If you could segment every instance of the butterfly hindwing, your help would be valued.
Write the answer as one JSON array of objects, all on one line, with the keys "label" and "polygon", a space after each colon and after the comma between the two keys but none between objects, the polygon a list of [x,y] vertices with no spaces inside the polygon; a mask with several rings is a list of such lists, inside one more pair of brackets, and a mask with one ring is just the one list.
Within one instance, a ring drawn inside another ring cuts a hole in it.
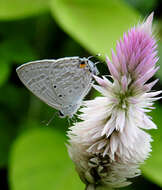
[{"label": "butterfly hindwing", "polygon": [[87,68],[84,69],[79,67],[80,58],[78,57],[75,57],[71,58],[66,58],[58,59],[55,64],[51,65],[49,77],[53,84],[53,87],[57,96],[58,101],[61,102],[65,105],[77,104],[78,101],[82,100],[82,99],[86,94],[86,93],[90,87],[90,83],[92,79],[92,75],[91,74]]}]

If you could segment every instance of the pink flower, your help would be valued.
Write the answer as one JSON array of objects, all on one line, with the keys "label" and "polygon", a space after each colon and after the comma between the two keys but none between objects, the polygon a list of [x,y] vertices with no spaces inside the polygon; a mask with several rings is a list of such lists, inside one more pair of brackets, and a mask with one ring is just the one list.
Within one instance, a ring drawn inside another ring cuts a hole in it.
[{"label": "pink flower", "polygon": [[101,93],[104,97],[97,97],[96,99],[84,102],[85,107],[81,109],[82,114],[79,117],[83,120],[75,124],[70,130],[68,134],[70,138],[69,152],[74,163],[81,178],[88,187],[94,189],[98,186],[121,187],[131,184],[126,180],[140,174],[139,166],[149,155],[151,151],[151,147],[150,143],[152,140],[150,135],[146,133],[143,129],[156,129],[156,125],[152,122],[151,117],[146,114],[153,108],[153,102],[159,99],[158,95],[162,92],[160,91],[155,92],[151,91],[152,88],[158,80],[147,83],[149,79],[153,76],[158,69],[155,64],[158,60],[156,48],[157,46],[155,38],[152,32],[152,26],[153,12],[145,22],[131,29],[127,34],[125,33],[116,46],[116,55],[112,49],[112,62],[107,56],[106,60],[111,75],[109,80],[104,76],[101,78],[94,76],[99,85],[94,85],[94,88]]}]

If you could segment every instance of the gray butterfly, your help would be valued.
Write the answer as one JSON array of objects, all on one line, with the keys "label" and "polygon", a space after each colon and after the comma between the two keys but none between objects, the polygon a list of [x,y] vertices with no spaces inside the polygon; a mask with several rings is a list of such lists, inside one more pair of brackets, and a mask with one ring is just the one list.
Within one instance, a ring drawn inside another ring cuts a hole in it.
[{"label": "gray butterfly", "polygon": [[87,58],[71,57],[65,57],[67,58],[62,58],[54,60],[52,59],[42,60],[30,62],[22,65],[16,69],[18,75],[20,79],[23,83],[32,93],[38,97],[44,102],[50,106],[59,110],[60,117],[67,117],[65,116],[71,117],[75,114],[80,106],[83,99],[87,94],[91,88],[92,80],[92,76],[99,74],[95,64]]}]

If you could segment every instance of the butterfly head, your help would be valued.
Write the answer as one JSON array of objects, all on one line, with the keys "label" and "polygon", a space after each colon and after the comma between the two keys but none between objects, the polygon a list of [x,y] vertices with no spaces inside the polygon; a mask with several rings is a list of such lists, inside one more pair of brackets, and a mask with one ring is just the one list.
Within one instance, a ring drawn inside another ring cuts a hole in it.
[{"label": "butterfly head", "polygon": [[80,61],[79,67],[82,68],[86,68],[86,66],[93,75],[98,75],[99,73],[98,69],[97,68],[95,63],[90,60],[88,59],[90,58],[81,58]]}]

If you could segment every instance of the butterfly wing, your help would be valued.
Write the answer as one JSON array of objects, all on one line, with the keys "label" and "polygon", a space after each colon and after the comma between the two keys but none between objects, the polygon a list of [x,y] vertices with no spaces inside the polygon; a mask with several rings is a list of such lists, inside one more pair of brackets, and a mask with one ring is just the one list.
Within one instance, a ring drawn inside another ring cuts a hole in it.
[{"label": "butterfly wing", "polygon": [[[56,63],[51,65],[49,76],[50,79],[54,85],[54,89],[57,96],[58,102],[64,103],[62,104],[64,105],[72,105],[80,103],[80,102],[88,92],[90,90],[91,86],[92,75],[88,68],[89,67],[81,68],[79,67],[80,59],[79,57],[70,57],[68,58],[63,58],[56,60]],[[56,84],[58,85],[56,87],[55,83]]]},{"label": "butterfly wing", "polygon": [[76,112],[79,106],[81,101],[88,92],[90,90],[91,86],[92,75],[88,68],[89,67],[81,68],[79,67],[80,59],[79,57],[69,57],[55,60],[43,60],[31,62],[25,64],[17,68],[17,72],[19,77],[24,84],[29,90],[43,101],[50,106],[62,111],[66,115],[71,115]]},{"label": "butterfly wing", "polygon": [[41,61],[36,61],[27,63],[22,65],[16,69],[18,75],[20,79],[23,83],[32,93],[38,97],[44,102],[50,106],[56,108],[56,109],[60,109],[60,104],[57,103],[57,100],[53,90],[52,89],[52,85],[49,76],[49,72],[51,65],[55,63],[55,60],[39,60]]}]

